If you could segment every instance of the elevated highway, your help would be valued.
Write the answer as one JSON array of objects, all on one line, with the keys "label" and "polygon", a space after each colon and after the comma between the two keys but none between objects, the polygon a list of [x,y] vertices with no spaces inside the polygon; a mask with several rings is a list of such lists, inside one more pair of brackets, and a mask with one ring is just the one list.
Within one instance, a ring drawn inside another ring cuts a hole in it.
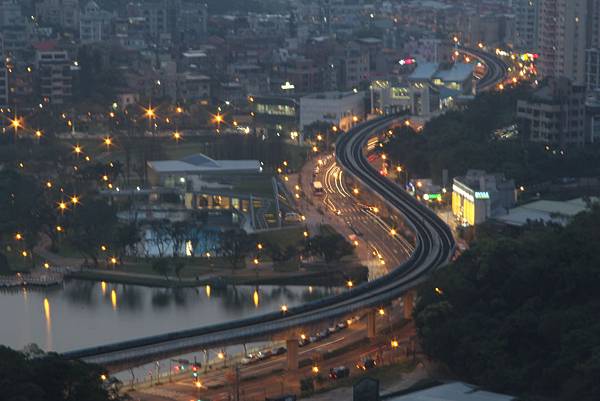
[{"label": "elevated highway", "polygon": [[[408,259],[385,276],[361,285],[342,294],[281,311],[222,324],[175,332],[63,353],[65,357],[103,365],[114,371],[194,351],[250,342],[277,339],[295,339],[287,343],[292,344],[298,337],[298,330],[311,325],[327,324],[336,318],[352,315],[388,304],[393,300],[407,295],[432,272],[446,264],[453,255],[455,244],[450,229],[429,209],[404,191],[398,186],[379,174],[368,162],[364,152],[367,141],[396,123],[398,116],[385,116],[361,124],[341,136],[336,148],[336,159],[342,169],[363,184],[364,188],[372,191],[404,218],[415,234],[414,251]],[[461,49],[487,64],[487,73],[479,82],[478,91],[489,89],[505,78],[507,66],[503,61],[478,50]]]},{"label": "elevated highway", "polygon": [[489,90],[494,88],[508,78],[508,71],[509,65],[503,60],[495,55],[489,53],[479,49],[464,47],[459,47],[458,50],[463,53],[471,57],[479,60],[486,65],[487,70],[485,75],[481,78],[477,84],[477,91],[480,92]]}]

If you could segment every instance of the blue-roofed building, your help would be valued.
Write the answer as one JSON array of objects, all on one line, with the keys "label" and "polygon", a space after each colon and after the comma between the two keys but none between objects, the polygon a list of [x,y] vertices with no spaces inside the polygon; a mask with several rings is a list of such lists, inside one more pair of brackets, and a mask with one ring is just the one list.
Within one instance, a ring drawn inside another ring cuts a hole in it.
[{"label": "blue-roofed building", "polygon": [[220,176],[229,175],[250,175],[259,174],[262,170],[259,160],[215,160],[203,154],[198,153],[179,160],[148,161],[148,176],[149,182],[152,186],[177,187],[185,188],[188,180],[192,177],[197,177],[198,179],[211,181]]},{"label": "blue-roofed building", "polygon": [[444,64],[432,63],[419,63],[415,69],[407,78],[409,85],[410,104],[411,114],[426,120],[439,114],[448,108],[454,106],[457,100],[473,98],[474,86],[473,64],[469,64],[455,63],[448,66]]}]

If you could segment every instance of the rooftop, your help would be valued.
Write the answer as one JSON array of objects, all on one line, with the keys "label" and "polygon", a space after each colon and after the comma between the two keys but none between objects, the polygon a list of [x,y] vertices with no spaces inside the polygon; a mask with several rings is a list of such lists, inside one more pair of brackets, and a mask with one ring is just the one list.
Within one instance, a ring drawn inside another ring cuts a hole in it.
[{"label": "rooftop", "polygon": [[362,96],[362,93],[358,92],[358,93],[351,91],[344,92],[340,91],[331,91],[327,92],[321,92],[307,95],[302,98],[319,99],[328,99],[332,100],[344,98],[358,95]]},{"label": "rooftop", "polygon": [[[522,226],[530,222],[556,223],[555,224],[565,225],[571,218],[587,209],[587,204],[582,198],[578,198],[568,201],[555,201],[541,200],[533,202],[511,209],[508,214],[498,217],[497,220],[506,224],[516,226]],[[596,198],[591,200],[598,200]]]},{"label": "rooftop", "polygon": [[396,397],[388,398],[386,396],[386,401],[513,401],[516,397],[485,391],[475,386],[466,383],[458,382],[453,382],[425,389]]},{"label": "rooftop", "polygon": [[184,158],[180,160],[169,160],[149,161],[148,166],[158,173],[225,173],[229,172],[234,173],[244,172],[251,173],[259,173],[261,170],[260,162],[256,160],[215,160],[203,154],[198,153]]}]

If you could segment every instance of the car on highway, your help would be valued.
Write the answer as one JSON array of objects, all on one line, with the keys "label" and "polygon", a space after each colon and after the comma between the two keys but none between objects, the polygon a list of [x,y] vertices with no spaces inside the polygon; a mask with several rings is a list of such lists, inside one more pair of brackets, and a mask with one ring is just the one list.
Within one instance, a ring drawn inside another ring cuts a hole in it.
[{"label": "car on highway", "polygon": [[284,347],[274,347],[276,348],[272,348],[271,351],[272,355],[281,355],[287,352],[287,349]]},{"label": "car on highway", "polygon": [[347,328],[348,325],[346,321],[342,321],[342,322],[337,323],[336,327],[340,330]]},{"label": "car on highway", "polygon": [[310,336],[308,339],[310,343],[314,343],[318,341],[319,339],[315,336]]},{"label": "car on highway", "polygon": [[328,337],[329,337],[329,332],[326,330],[321,330],[323,331],[319,331],[316,335],[317,339],[320,340],[324,339]]},{"label": "car on highway", "polygon": [[300,347],[303,347],[309,344],[310,344],[309,338],[304,337],[306,338],[300,338],[302,339],[298,340],[298,343]]},{"label": "car on highway", "polygon": [[365,371],[373,368],[376,367],[376,362],[373,358],[368,357],[364,358],[360,361],[360,362],[356,364],[357,369],[363,370]]},{"label": "car on highway", "polygon": [[329,334],[333,334],[337,332],[338,331],[338,327],[334,325],[334,326],[329,327],[327,330],[329,333]]},{"label": "car on highway", "polygon": [[271,350],[267,350],[263,351],[259,351],[257,354],[257,359],[259,360],[263,360],[267,359],[272,356],[272,354]]},{"label": "car on highway", "polygon": [[335,367],[330,369],[329,376],[330,379],[335,380],[344,378],[349,376],[350,372],[349,368],[348,368],[344,366],[338,366],[340,367]]}]

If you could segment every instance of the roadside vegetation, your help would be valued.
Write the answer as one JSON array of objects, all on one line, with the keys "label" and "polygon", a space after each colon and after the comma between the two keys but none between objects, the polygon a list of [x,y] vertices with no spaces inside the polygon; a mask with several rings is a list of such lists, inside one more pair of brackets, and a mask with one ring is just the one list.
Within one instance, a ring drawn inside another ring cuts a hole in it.
[{"label": "roadside vegetation", "polygon": [[531,143],[527,141],[527,132],[522,132],[513,136],[503,136],[495,131],[503,131],[516,123],[516,104],[519,99],[525,99],[531,95],[531,89],[522,86],[499,93],[482,93],[462,111],[451,111],[428,122],[420,133],[408,127],[402,127],[393,131],[383,150],[390,157],[392,165],[403,165],[411,177],[431,177],[441,183],[442,169],[448,169],[448,177],[461,176],[469,169],[482,169],[487,171],[504,173],[509,178],[514,178],[518,186],[551,181],[565,177],[594,177],[600,175],[600,148],[597,144],[578,148],[558,148],[539,143]]},{"label": "roadside vegetation", "polygon": [[567,227],[531,225],[519,232],[482,233],[472,247],[448,267],[437,272],[419,291],[420,299],[415,309],[415,320],[422,347],[426,354],[448,365],[452,371],[463,379],[497,391],[524,395],[525,399],[600,400],[600,320],[600,294],[600,255],[597,249],[600,242],[600,208],[597,204],[590,212],[578,215]]},{"label": "roadside vegetation", "polygon": [[119,382],[107,378],[106,373],[100,366],[90,365],[80,361],[69,361],[54,353],[46,354],[36,346],[32,345],[21,353],[0,345],[0,395],[1,400],[12,401],[32,400],[43,401],[106,401],[110,400],[117,401],[129,399],[131,397],[119,395],[119,390],[121,386]]}]

